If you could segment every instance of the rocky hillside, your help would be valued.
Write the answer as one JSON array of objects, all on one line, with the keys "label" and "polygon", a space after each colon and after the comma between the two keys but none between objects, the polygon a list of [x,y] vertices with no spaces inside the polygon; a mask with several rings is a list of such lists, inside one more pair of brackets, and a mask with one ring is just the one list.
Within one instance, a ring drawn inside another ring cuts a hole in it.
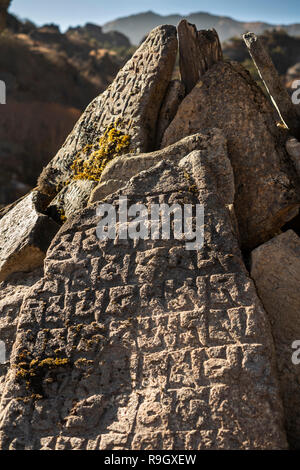
[{"label": "rocky hillside", "polygon": [[[247,31],[251,31],[257,34],[262,34],[265,30],[282,29],[292,36],[300,36],[300,24],[282,25],[277,25],[261,22],[241,22],[228,17],[214,15],[203,12],[196,12],[184,17],[200,29],[208,29],[212,28],[216,29],[222,42],[235,36],[239,36]],[[107,32],[114,30],[122,33],[129,37],[132,44],[139,44],[142,39],[150,30],[159,25],[164,24],[172,24],[176,26],[183,18],[181,15],[174,15],[162,16],[150,11],[147,12],[120,18],[107,23],[103,27],[103,31]]]},{"label": "rocky hillside", "polygon": [[[244,36],[245,43],[270,92],[264,93],[241,64],[225,59],[216,31],[199,30],[184,20],[176,28],[169,24],[154,29],[117,75],[112,84],[87,107],[58,153],[44,169],[33,192],[0,212],[0,333],[2,353],[0,364],[0,450],[22,450],[249,450],[300,449],[299,352],[295,343],[300,337],[299,306],[300,253],[299,222],[300,194],[300,119],[261,39],[250,33]],[[172,80],[178,49],[181,80]],[[167,220],[165,209],[172,206],[177,215]],[[187,214],[184,224],[178,224],[178,214]]]},{"label": "rocky hillside", "polygon": [[12,15],[8,15],[7,29],[0,37],[0,79],[6,83],[7,91],[7,104],[1,107],[0,126],[0,157],[2,170],[0,177],[0,204],[6,204],[14,200],[36,184],[36,180],[42,168],[56,152],[61,145],[81,113],[91,100],[109,85],[122,65],[132,55],[131,47],[128,39],[120,33],[110,33],[104,34],[99,26],[88,24],[83,27],[69,30],[66,34],[62,34],[56,25],[48,25],[38,28],[29,22],[21,22]]}]

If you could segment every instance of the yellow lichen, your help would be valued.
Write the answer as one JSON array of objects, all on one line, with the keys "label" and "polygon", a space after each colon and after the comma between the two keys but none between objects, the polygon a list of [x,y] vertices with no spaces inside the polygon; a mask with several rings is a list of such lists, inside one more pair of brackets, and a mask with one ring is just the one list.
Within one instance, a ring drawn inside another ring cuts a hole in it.
[{"label": "yellow lichen", "polygon": [[[107,164],[116,157],[121,155],[129,151],[130,143],[130,136],[124,133],[118,126],[120,127],[120,121],[116,121],[107,128],[96,144],[90,145],[86,145],[76,156],[71,167],[73,174],[73,180],[87,180],[100,181],[101,176]],[[81,156],[83,152],[88,158],[82,158]]]},{"label": "yellow lichen", "polygon": [[[26,388],[29,389],[33,384],[33,379],[38,377],[42,374],[49,372],[48,371],[56,369],[65,366],[69,364],[69,359],[65,358],[63,359],[57,358],[47,358],[43,360],[33,359],[30,362],[27,357],[27,362],[24,361],[24,354],[18,356],[18,361],[15,366],[17,370],[16,375],[17,379],[24,379],[26,382]],[[22,358],[22,362],[20,362],[20,357]]]},{"label": "yellow lichen", "polygon": [[68,219],[67,218],[66,216],[63,208],[59,208],[58,211],[61,222],[65,223],[64,222]]},{"label": "yellow lichen", "polygon": [[197,196],[199,195],[199,191],[196,185],[197,184],[192,184],[194,185],[189,186],[188,191],[194,195]]},{"label": "yellow lichen", "polygon": [[87,367],[93,366],[94,362],[92,360],[88,360],[85,358],[81,358],[77,360],[74,365],[78,368]]},{"label": "yellow lichen", "polygon": [[53,369],[59,367],[67,365],[69,363],[69,359],[65,358],[66,359],[54,358],[48,358],[44,360],[37,364],[37,367],[41,368],[46,367],[49,369]]}]

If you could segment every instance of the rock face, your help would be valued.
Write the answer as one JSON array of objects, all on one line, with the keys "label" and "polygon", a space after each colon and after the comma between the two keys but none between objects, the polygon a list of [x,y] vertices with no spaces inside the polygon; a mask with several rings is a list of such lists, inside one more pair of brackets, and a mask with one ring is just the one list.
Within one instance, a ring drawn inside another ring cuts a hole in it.
[{"label": "rock face", "polygon": [[82,209],[86,207],[88,201],[93,190],[97,185],[96,181],[84,180],[75,180],[62,189],[47,208],[47,213],[55,220],[61,221],[67,219],[72,216],[75,212]]},{"label": "rock face", "polygon": [[297,353],[292,346],[295,341],[299,341],[298,350],[300,349],[300,293],[299,289],[300,273],[300,239],[293,231],[289,230],[266,243],[253,251],[251,275],[255,282],[258,292],[270,319],[277,353],[277,363],[285,411],[287,431],[289,442],[293,448],[300,448],[300,397],[299,393],[300,371],[300,364],[294,364],[292,360],[293,353]]},{"label": "rock face", "polygon": [[216,63],[223,60],[223,55],[219,38],[217,32],[214,30],[205,30],[197,31],[196,25],[188,23],[186,20],[182,20],[178,26],[179,48],[179,61],[181,77],[187,94],[191,92],[200,79],[211,66]]},{"label": "rock face", "polygon": [[125,132],[131,136],[131,150],[142,152],[153,150],[155,143],[155,129],[160,108],[167,88],[172,76],[177,50],[176,27],[164,25],[153,30],[142,45],[119,73],[112,84],[98,97],[90,104],[76,125],[63,146],[56,156],[44,170],[39,180],[39,185],[42,191],[51,194],[55,194],[57,185],[66,182],[71,176],[70,167],[76,155],[86,158],[83,149],[88,144],[95,144],[107,127],[119,119],[122,123]]},{"label": "rock face", "polygon": [[6,374],[9,369],[11,351],[15,341],[16,332],[18,321],[18,316],[25,294],[27,294],[31,286],[40,279],[43,273],[41,269],[37,269],[30,273],[25,274],[23,273],[12,276],[9,281],[0,282],[0,339],[5,343],[5,356],[6,362],[3,364],[0,363],[0,401],[2,394],[5,383]]},{"label": "rock face", "polygon": [[294,165],[299,176],[300,178],[300,143],[297,139],[293,138],[291,138],[287,140],[286,145],[286,149],[293,162]]},{"label": "rock face", "polygon": [[[100,183],[92,193],[89,202],[92,203],[99,201],[126,185],[129,180],[140,172],[147,170],[161,161],[170,160],[176,164],[181,159],[190,152],[199,148],[207,157],[213,152],[222,155],[226,152],[226,142],[221,131],[213,129],[205,134],[197,134],[185,138],[163,149],[150,153],[134,155],[125,155],[114,160],[107,166],[102,174]],[[224,179],[226,173],[224,171]]]},{"label": "rock face", "polygon": [[41,213],[41,208],[45,202],[45,198],[37,191],[33,191],[23,199],[5,215],[0,219],[0,282],[4,280],[13,273],[30,271],[38,267],[42,266],[45,255],[51,241],[59,227],[53,220]]},{"label": "rock face", "polygon": [[120,196],[127,197],[128,205],[141,203],[147,206],[154,203],[205,205],[205,245],[197,251],[187,251],[185,239],[99,240],[95,232],[99,220],[95,205],[82,211],[65,224],[53,241],[45,261],[45,276],[31,289],[22,306],[13,353],[13,365],[10,369],[0,404],[0,441],[2,449],[278,449],[287,447],[282,421],[282,410],[273,362],[273,343],[267,318],[242,261],[237,241],[233,233],[228,207],[234,202],[233,175],[226,153],[193,151],[178,163],[164,161],[132,178],[123,190],[104,200],[117,208]]},{"label": "rock face", "polygon": [[156,147],[160,148],[161,141],[166,130],[175,116],[179,106],[185,95],[185,88],[183,84],[180,80],[172,80],[169,85],[160,111],[157,124],[156,135]]},{"label": "rock face", "polygon": [[173,121],[165,133],[162,143],[162,147],[168,146],[182,138],[208,128],[216,127],[222,129],[227,139],[229,155],[234,171],[236,188],[235,209],[239,225],[243,248],[252,248],[274,236],[278,229],[295,216],[300,202],[299,181],[295,169],[289,160],[274,119],[274,113],[271,105],[243,67],[235,63],[220,62],[210,68],[187,97],[183,100]]}]

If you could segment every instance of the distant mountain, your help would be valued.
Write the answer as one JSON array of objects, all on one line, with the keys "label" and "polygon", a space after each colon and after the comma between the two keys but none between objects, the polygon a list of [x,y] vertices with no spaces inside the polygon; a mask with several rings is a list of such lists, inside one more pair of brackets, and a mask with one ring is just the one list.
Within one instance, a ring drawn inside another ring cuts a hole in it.
[{"label": "distant mountain", "polygon": [[222,41],[242,34],[248,31],[251,31],[257,34],[261,34],[266,30],[283,29],[292,36],[300,36],[300,24],[282,25],[277,25],[261,22],[240,22],[229,17],[213,15],[208,13],[203,12],[193,13],[184,17],[177,14],[166,16],[162,16],[151,11],[117,19],[114,21],[107,23],[103,26],[103,32],[118,31],[126,35],[133,44],[138,44],[148,32],[157,26],[163,24],[170,24],[177,25],[181,19],[185,18],[190,22],[196,25],[198,29],[206,29],[215,28],[217,31]]}]

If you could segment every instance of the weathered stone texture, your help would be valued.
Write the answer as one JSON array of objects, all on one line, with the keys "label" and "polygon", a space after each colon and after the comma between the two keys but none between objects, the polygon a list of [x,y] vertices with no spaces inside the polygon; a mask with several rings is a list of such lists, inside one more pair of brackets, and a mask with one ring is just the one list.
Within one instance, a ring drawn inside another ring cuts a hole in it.
[{"label": "weathered stone texture", "polygon": [[4,280],[13,273],[30,271],[38,267],[42,266],[45,255],[52,239],[60,226],[40,211],[43,204],[44,197],[36,191],[32,191],[28,196],[23,199],[4,216],[0,221],[0,282]]},{"label": "weathered stone texture", "polygon": [[[238,245],[233,233],[227,206],[232,205],[234,195],[232,173],[226,154],[195,151],[176,165],[172,162],[163,162],[133,178],[123,190],[107,198],[106,202],[117,205],[119,195],[127,195],[129,203],[205,204],[205,245],[200,251],[186,251],[184,240],[98,240],[96,234],[96,205],[86,209],[67,222],[53,241],[45,261],[45,277],[33,287],[22,306],[13,356],[16,369],[11,367],[0,407],[0,448],[55,449],[277,449],[287,447],[282,422],[282,410],[273,363],[273,345],[269,325],[264,311],[242,261]],[[32,380],[28,391],[23,379],[16,376],[21,351],[26,361],[62,357],[70,361],[61,367],[40,370],[39,381]],[[40,399],[29,398],[32,393],[40,395]],[[226,183],[220,186],[222,173]]]},{"label": "weathered stone texture", "polygon": [[156,134],[156,148],[160,148],[161,141],[166,130],[175,116],[179,106],[183,99],[185,95],[185,88],[183,84],[180,80],[172,80],[169,85],[164,99],[162,104],[157,123]]},{"label": "weathered stone texture", "polygon": [[299,176],[300,178],[300,143],[297,139],[293,138],[289,138],[286,143],[286,149],[294,165]]},{"label": "weathered stone texture", "polygon": [[214,64],[223,60],[223,54],[219,38],[217,33],[214,29],[197,31],[196,26],[187,22],[186,20],[182,20],[178,26],[179,52],[179,59],[180,73],[187,93],[190,93],[201,77]]},{"label": "weathered stone texture", "polygon": [[155,129],[160,108],[173,72],[177,50],[177,35],[175,26],[164,25],[156,28],[150,33],[145,41],[126,64],[106,91],[96,98],[87,108],[62,147],[56,156],[44,170],[39,180],[40,188],[47,193],[55,194],[57,185],[70,179],[71,173],[70,167],[76,155],[85,158],[85,154],[81,151],[88,144],[95,144],[106,128],[119,118],[125,132],[131,136],[131,150],[137,152],[152,151],[155,145]]},{"label": "weathered stone texture", "polygon": [[299,392],[300,376],[300,365],[293,364],[292,356],[295,351],[292,347],[294,341],[300,341],[300,291],[299,287],[300,279],[300,239],[293,230],[289,230],[254,250],[252,254],[252,264],[251,275],[254,280],[260,297],[268,314],[271,323],[277,354],[277,364],[286,418],[286,427],[289,441],[292,447],[300,449],[300,396]]},{"label": "weathered stone texture", "polygon": [[73,180],[66,186],[61,190],[48,207],[47,212],[54,220],[62,220],[67,219],[73,215],[77,211],[84,209],[86,206],[93,190],[97,186],[97,182],[89,180]]},{"label": "weathered stone texture", "polygon": [[0,341],[3,341],[5,345],[5,356],[6,360],[5,364],[0,364],[0,400],[5,383],[6,374],[9,367],[11,351],[14,343],[18,321],[18,314],[24,298],[30,289],[42,276],[42,271],[39,268],[31,273],[25,274],[26,273],[17,274],[11,277],[9,281],[0,282]]},{"label": "weathered stone texture", "polygon": [[[175,165],[186,155],[194,150],[199,149],[208,158],[213,153],[219,156],[226,154],[226,141],[221,131],[217,129],[212,129],[204,134],[196,134],[182,139],[166,148],[150,153],[134,155],[125,155],[113,160],[105,169],[101,177],[101,181],[92,193],[89,202],[93,203],[102,199],[125,186],[130,179],[142,171],[147,170],[161,161],[171,160]],[[229,184],[228,179],[228,171],[225,170],[219,177],[225,179],[224,184],[225,188]],[[226,158],[223,162],[224,168],[230,165]],[[232,175],[230,172],[230,181],[233,185]]]},{"label": "weathered stone texture", "polygon": [[180,105],[176,116],[165,133],[162,143],[163,148],[184,137],[214,127],[221,129],[227,139],[229,155],[234,171],[236,189],[235,206],[243,248],[253,248],[273,237],[284,224],[295,216],[300,202],[300,183],[294,167],[290,162],[275,122],[272,106],[259,88],[240,64],[220,62],[210,68]]}]

